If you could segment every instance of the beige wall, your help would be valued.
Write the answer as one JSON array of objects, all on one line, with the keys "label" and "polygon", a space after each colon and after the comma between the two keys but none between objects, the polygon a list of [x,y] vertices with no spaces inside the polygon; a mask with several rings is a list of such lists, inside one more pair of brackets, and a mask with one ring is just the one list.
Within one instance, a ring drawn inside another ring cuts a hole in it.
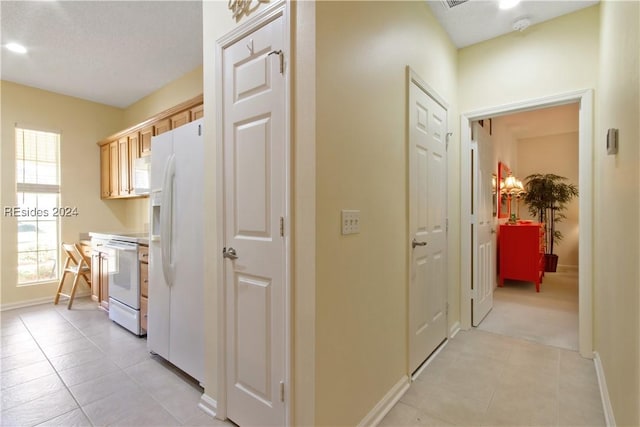
[{"label": "beige wall", "polygon": [[[601,4],[601,29],[598,96],[596,104],[594,202],[595,209],[594,252],[595,287],[594,294],[594,342],[603,364],[609,393],[617,425],[634,426],[640,425],[640,295],[640,228],[638,220],[640,216],[639,196],[640,180],[640,131],[638,119],[640,115],[640,61],[640,2],[606,1]],[[619,128],[620,148],[618,155],[607,155],[604,145],[607,128]]]},{"label": "beige wall", "polygon": [[[96,230],[112,230],[129,229],[126,205],[124,201],[101,201],[100,194],[99,150],[95,143],[105,136],[120,129],[123,115],[122,110],[9,82],[1,81],[2,123],[2,189],[2,206],[15,206],[15,123],[32,128],[61,131],[61,205],[78,207],[78,217],[61,220],[61,237],[63,241],[77,241],[80,233]],[[56,288],[54,283],[17,287],[16,266],[17,231],[15,218],[3,217],[1,225],[2,257],[1,265],[2,307],[52,297]]]},{"label": "beige wall", "polygon": [[156,114],[197,96],[203,94],[203,67],[200,66],[195,69],[175,80],[169,83],[160,89],[128,106],[124,111],[124,118],[123,129],[141,122]]},{"label": "beige wall", "polygon": [[[356,425],[407,372],[408,207],[407,192],[407,86],[405,68],[408,64],[452,106],[449,112],[449,129],[457,129],[456,51],[424,2],[319,2],[316,6],[317,43],[316,82],[316,138],[316,362],[315,367],[316,389],[315,425]],[[459,249],[456,238],[450,245],[449,259],[451,291],[449,302],[457,307],[450,312],[451,323],[458,321]],[[361,213],[361,233],[344,237],[340,233],[340,209],[359,209]],[[457,147],[449,150],[450,194],[457,194],[458,183],[459,155]],[[450,224],[458,224],[459,204],[455,195],[450,202]],[[458,146],[456,133],[451,147]]]},{"label": "beige wall", "polygon": [[[517,141],[518,166],[515,175],[524,181],[526,176],[536,173],[551,173],[569,178],[566,183],[578,185],[578,132],[541,137],[521,139]],[[556,229],[563,234],[563,240],[554,244],[554,253],[559,256],[559,264],[564,267],[578,268],[579,224],[578,198],[574,198],[567,206],[565,213],[566,217],[562,222],[558,223]],[[522,219],[529,219],[537,221],[537,216],[530,216],[526,203],[520,202],[520,215]]]},{"label": "beige wall", "polygon": [[460,111],[465,112],[551,95],[597,87],[597,77],[598,48],[599,32],[599,6],[594,6],[544,23],[532,26],[522,33],[515,32],[459,50],[459,75]]},{"label": "beige wall", "polygon": [[220,399],[217,392],[218,382],[221,378],[218,366],[218,338],[219,316],[217,295],[218,291],[218,265],[219,255],[216,249],[219,230],[216,218],[217,214],[217,198],[216,185],[217,179],[216,116],[217,89],[216,84],[216,40],[234,28],[235,24],[225,2],[213,1],[203,1],[203,8],[203,87],[205,110],[204,123],[204,134],[205,146],[204,151],[205,161],[208,166],[205,170],[205,182],[209,184],[203,189],[205,197],[205,219],[204,229],[205,241],[212,243],[205,246],[203,256],[205,257],[204,284],[204,297],[208,308],[205,312],[205,365],[204,387],[206,395],[214,399]]}]

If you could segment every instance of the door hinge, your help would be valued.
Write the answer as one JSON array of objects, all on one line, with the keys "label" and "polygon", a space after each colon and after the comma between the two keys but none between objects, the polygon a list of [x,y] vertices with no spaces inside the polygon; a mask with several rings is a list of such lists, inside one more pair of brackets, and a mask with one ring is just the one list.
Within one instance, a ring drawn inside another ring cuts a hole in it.
[{"label": "door hinge", "polygon": [[449,303],[446,304],[445,314],[448,315],[449,311]]},{"label": "door hinge", "polygon": [[280,73],[283,74],[284,74],[284,55],[282,50],[273,50],[275,51],[271,51],[268,55],[269,56],[273,54],[277,54],[279,56],[280,66]]},{"label": "door hinge", "polygon": [[280,217],[280,236],[283,237],[284,237],[284,217]]},{"label": "door hinge", "polygon": [[285,386],[284,381],[281,381],[280,384],[280,398],[281,402],[284,402],[285,400]]},{"label": "door hinge", "polygon": [[446,225],[445,229],[446,233],[448,233],[449,227],[449,222],[447,217],[446,219]]}]

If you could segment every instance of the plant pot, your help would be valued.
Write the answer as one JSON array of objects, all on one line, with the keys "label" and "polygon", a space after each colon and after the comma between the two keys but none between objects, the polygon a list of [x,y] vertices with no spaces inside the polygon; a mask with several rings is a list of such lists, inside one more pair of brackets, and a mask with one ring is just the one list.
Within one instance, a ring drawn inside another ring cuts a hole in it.
[{"label": "plant pot", "polygon": [[558,263],[558,255],[554,254],[545,254],[545,272],[556,272]]}]

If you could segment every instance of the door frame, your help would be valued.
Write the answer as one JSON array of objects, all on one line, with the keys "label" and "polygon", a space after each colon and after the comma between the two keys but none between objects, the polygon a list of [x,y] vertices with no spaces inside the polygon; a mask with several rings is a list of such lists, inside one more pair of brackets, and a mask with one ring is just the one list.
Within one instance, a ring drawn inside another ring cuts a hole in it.
[{"label": "door frame", "polygon": [[[407,83],[406,94],[407,116],[406,114],[407,144],[407,203],[406,207],[410,218],[411,200],[410,188],[411,174],[411,161],[409,148],[411,143],[410,115],[411,113],[410,96],[412,83],[414,84],[430,97],[446,111],[447,119],[447,133],[445,136],[446,149],[445,151],[447,158],[445,163],[446,169],[445,179],[447,180],[447,189],[449,184],[448,174],[449,170],[449,158],[448,147],[450,134],[449,130],[450,110],[450,105],[436,90],[423,80],[415,70],[408,65],[406,68],[406,79]],[[411,348],[411,333],[410,329],[411,319],[411,307],[410,300],[412,257],[412,251],[407,251],[407,299],[406,303],[407,311],[406,323],[407,337],[407,351],[406,358],[407,374],[409,378],[414,378],[418,377],[428,364],[428,361],[420,366],[412,377],[410,358]],[[445,252],[447,257],[444,270],[446,291],[445,295],[446,301],[445,321],[446,323],[446,335],[444,344],[453,336],[449,326],[449,278],[448,269],[450,256],[449,249],[449,234],[447,229],[445,239],[446,245]],[[409,217],[407,232],[407,246],[413,237],[411,226]],[[447,199],[445,205],[445,218],[448,223],[449,209],[449,193],[447,190]],[[444,346],[440,345],[433,354],[434,355]]]},{"label": "door frame", "polygon": [[594,142],[593,131],[593,89],[585,89],[476,110],[461,114],[461,267],[461,295],[460,307],[461,329],[471,329],[471,303],[472,293],[469,285],[472,276],[471,261],[471,250],[470,225],[475,223],[475,219],[471,214],[470,206],[471,182],[470,170],[471,164],[470,154],[471,150],[471,125],[473,121],[497,116],[574,103],[579,103],[579,219],[580,225],[579,248],[579,353],[586,358],[593,358],[593,204],[593,176],[594,172],[593,159]]},{"label": "door frame", "polygon": [[[291,282],[292,260],[292,246],[291,172],[292,168],[291,153],[291,57],[291,23],[287,1],[282,0],[274,3],[220,38],[216,42],[215,62],[216,72],[215,78],[216,100],[215,134],[216,152],[216,248],[215,253],[221,254],[225,245],[224,174],[224,123],[223,74],[224,70],[223,57],[224,49],[278,18],[283,17],[284,33],[284,94],[285,100],[284,119],[285,183],[284,194],[285,202],[284,241],[285,245],[283,290],[285,330],[284,329],[285,381],[284,405],[285,409],[285,426],[291,425],[293,409],[292,400],[293,390],[292,361],[292,303]],[[216,278],[217,284],[217,344],[216,355],[217,379],[215,410],[216,418],[227,419],[227,340],[225,264],[222,255],[216,258],[217,272]]]}]

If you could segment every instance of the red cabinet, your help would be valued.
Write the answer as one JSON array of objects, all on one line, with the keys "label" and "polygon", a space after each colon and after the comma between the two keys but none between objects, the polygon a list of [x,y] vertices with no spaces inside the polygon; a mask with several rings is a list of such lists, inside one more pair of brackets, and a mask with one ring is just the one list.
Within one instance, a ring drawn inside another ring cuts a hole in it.
[{"label": "red cabinet", "polygon": [[505,279],[510,279],[534,282],[538,293],[544,272],[544,229],[543,224],[537,223],[522,224],[510,225],[505,224],[500,226],[499,237],[499,286],[503,287]]}]

